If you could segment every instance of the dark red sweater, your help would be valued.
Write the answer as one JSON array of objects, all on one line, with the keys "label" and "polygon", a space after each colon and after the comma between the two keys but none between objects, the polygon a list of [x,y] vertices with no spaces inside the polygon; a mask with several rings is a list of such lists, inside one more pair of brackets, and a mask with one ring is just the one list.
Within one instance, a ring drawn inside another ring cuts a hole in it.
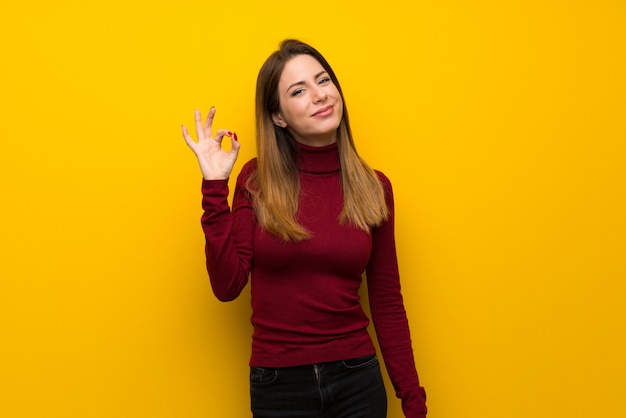
[{"label": "dark red sweater", "polygon": [[415,367],[407,318],[401,295],[394,235],[393,196],[390,182],[382,173],[378,174],[384,186],[390,214],[389,220],[369,233],[338,222],[343,202],[337,144],[324,147],[300,146],[299,162],[301,191],[297,221],[312,233],[312,238],[300,243],[285,242],[266,232],[257,225],[250,197],[245,188],[246,181],[256,166],[256,159],[247,163],[238,178],[231,211],[228,204],[228,180],[202,181],[203,209],[202,224],[206,239],[207,268],[213,290],[219,300],[228,301],[237,298],[251,276],[252,315],[253,333],[251,365],[263,367],[286,367],[347,359],[376,353],[367,329],[369,321],[360,304],[359,291],[363,272],[366,272],[371,314],[384,360],[398,397],[402,399],[403,410],[407,417],[423,417],[426,412],[424,389],[420,387]]}]

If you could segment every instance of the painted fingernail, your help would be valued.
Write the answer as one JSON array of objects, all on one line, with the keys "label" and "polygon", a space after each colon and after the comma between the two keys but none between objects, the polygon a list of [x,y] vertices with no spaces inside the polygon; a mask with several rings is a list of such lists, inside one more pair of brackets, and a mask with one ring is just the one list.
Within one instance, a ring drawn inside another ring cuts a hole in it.
[{"label": "painted fingernail", "polygon": [[228,131],[227,134],[229,137],[232,137],[233,135],[234,134],[230,131]]},{"label": "painted fingernail", "polygon": [[233,133],[233,139],[236,141],[238,141],[238,138],[236,133]]}]

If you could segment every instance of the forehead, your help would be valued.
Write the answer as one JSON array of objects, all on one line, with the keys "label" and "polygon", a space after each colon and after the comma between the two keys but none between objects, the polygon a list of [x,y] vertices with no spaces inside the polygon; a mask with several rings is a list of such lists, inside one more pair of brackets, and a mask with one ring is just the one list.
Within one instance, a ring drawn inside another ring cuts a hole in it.
[{"label": "forehead", "polygon": [[305,81],[315,76],[321,72],[325,71],[321,63],[311,56],[303,54],[305,55],[298,55],[287,62],[284,67],[279,83],[283,85],[289,85],[296,82]]}]

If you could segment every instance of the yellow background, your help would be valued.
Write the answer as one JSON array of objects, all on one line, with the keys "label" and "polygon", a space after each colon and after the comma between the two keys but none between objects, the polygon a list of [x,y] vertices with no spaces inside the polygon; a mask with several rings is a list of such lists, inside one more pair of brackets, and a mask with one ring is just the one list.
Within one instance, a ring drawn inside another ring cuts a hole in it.
[{"label": "yellow background", "polygon": [[[626,216],[626,4],[623,0],[573,1],[355,1],[320,3],[285,1],[26,1],[8,0],[0,5],[0,194],[0,337],[0,417],[249,417],[247,362],[250,348],[249,293],[229,305],[218,302],[211,293],[204,266],[200,213],[200,170],[180,134],[181,123],[192,124],[192,109],[218,106],[216,125],[237,131],[243,148],[237,167],[254,155],[254,84],[260,64],[285,36],[310,41],[328,57],[343,84],[359,151],[375,167],[387,173],[395,185],[399,257],[418,370],[427,391],[431,418],[626,417]],[[399,404],[390,390],[390,417],[401,417]]]}]

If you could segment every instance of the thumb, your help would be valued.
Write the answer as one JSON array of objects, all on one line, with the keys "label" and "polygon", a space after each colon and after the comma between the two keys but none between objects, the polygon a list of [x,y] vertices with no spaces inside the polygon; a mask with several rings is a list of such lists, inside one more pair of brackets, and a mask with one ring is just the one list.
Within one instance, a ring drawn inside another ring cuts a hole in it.
[{"label": "thumb", "polygon": [[237,135],[236,132],[233,132],[231,137],[231,153],[233,153],[236,155],[237,155],[241,146]]}]

